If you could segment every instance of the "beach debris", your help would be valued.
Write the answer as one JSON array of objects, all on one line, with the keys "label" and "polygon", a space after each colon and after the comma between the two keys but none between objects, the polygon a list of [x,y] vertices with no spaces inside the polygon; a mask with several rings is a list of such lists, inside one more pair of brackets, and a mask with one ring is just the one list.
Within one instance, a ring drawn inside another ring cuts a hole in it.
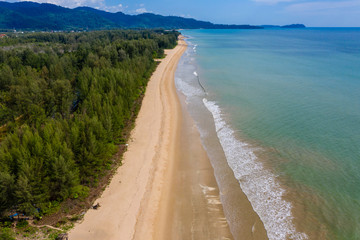
[{"label": "beach debris", "polygon": [[199,76],[196,71],[192,73],[197,77],[198,83],[204,92],[206,95],[207,93],[205,89],[201,83],[200,80]]},{"label": "beach debris", "polygon": [[100,204],[98,202],[97,204],[92,206],[93,209],[97,210],[100,206]]},{"label": "beach debris", "polygon": [[62,233],[58,235],[56,239],[57,240],[68,240],[69,238],[68,237],[68,233]]}]

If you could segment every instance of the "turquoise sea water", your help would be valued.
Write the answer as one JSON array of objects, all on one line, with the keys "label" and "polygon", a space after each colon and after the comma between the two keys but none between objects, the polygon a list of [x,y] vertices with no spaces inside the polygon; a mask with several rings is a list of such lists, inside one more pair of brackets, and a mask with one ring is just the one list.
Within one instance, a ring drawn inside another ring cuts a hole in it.
[{"label": "turquoise sea water", "polygon": [[[204,104],[213,115],[218,137],[225,154],[227,161],[244,192],[264,224],[270,239],[360,239],[360,29],[352,28],[309,28],[301,29],[229,30],[185,30],[181,33],[188,37],[189,50],[184,55],[177,74],[177,88],[187,96],[187,100]],[[204,93],[198,85],[197,76],[208,93]],[[201,130],[201,120],[197,122]]]}]

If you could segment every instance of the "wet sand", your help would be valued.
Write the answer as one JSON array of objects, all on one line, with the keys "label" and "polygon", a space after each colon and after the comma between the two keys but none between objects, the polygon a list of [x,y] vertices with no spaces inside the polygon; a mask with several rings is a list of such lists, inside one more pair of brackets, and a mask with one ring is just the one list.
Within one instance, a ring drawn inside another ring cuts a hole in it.
[{"label": "wet sand", "polygon": [[142,106],[137,119],[135,128],[132,132],[128,150],[124,155],[123,166],[119,167],[111,182],[97,201],[101,206],[98,210],[90,210],[86,213],[82,222],[77,224],[69,233],[70,239],[84,239],[88,240],[105,239],[232,239],[219,199],[219,193],[214,176],[212,167],[201,144],[199,135],[192,120],[181,105],[174,84],[174,76],[178,61],[186,48],[185,42],[181,40],[175,49],[166,51],[167,57],[162,60],[149,82]]}]

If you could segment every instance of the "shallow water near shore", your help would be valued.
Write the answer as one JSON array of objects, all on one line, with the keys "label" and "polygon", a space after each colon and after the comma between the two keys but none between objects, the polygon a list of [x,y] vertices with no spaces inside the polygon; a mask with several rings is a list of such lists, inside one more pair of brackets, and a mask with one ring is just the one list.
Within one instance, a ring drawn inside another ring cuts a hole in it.
[{"label": "shallow water near shore", "polygon": [[[181,33],[189,37],[188,42],[189,46],[179,63],[176,75],[176,87],[187,97],[188,109],[201,133],[203,144],[212,162],[220,191],[243,191],[265,227],[269,239],[360,239],[360,233],[360,136],[360,29],[308,29],[232,30],[186,30]],[[239,231],[241,215],[238,211],[233,211],[234,199],[221,198],[225,213],[235,240]],[[219,169],[226,163],[239,183],[227,186]],[[199,82],[206,89],[205,93]]]}]

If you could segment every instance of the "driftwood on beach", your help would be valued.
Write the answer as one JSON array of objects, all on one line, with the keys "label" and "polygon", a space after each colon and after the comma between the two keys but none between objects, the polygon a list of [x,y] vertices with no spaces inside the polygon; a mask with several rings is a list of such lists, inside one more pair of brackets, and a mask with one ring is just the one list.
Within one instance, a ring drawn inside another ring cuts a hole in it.
[{"label": "driftwood on beach", "polygon": [[92,208],[96,210],[100,207],[100,204],[98,203],[92,206]]}]

